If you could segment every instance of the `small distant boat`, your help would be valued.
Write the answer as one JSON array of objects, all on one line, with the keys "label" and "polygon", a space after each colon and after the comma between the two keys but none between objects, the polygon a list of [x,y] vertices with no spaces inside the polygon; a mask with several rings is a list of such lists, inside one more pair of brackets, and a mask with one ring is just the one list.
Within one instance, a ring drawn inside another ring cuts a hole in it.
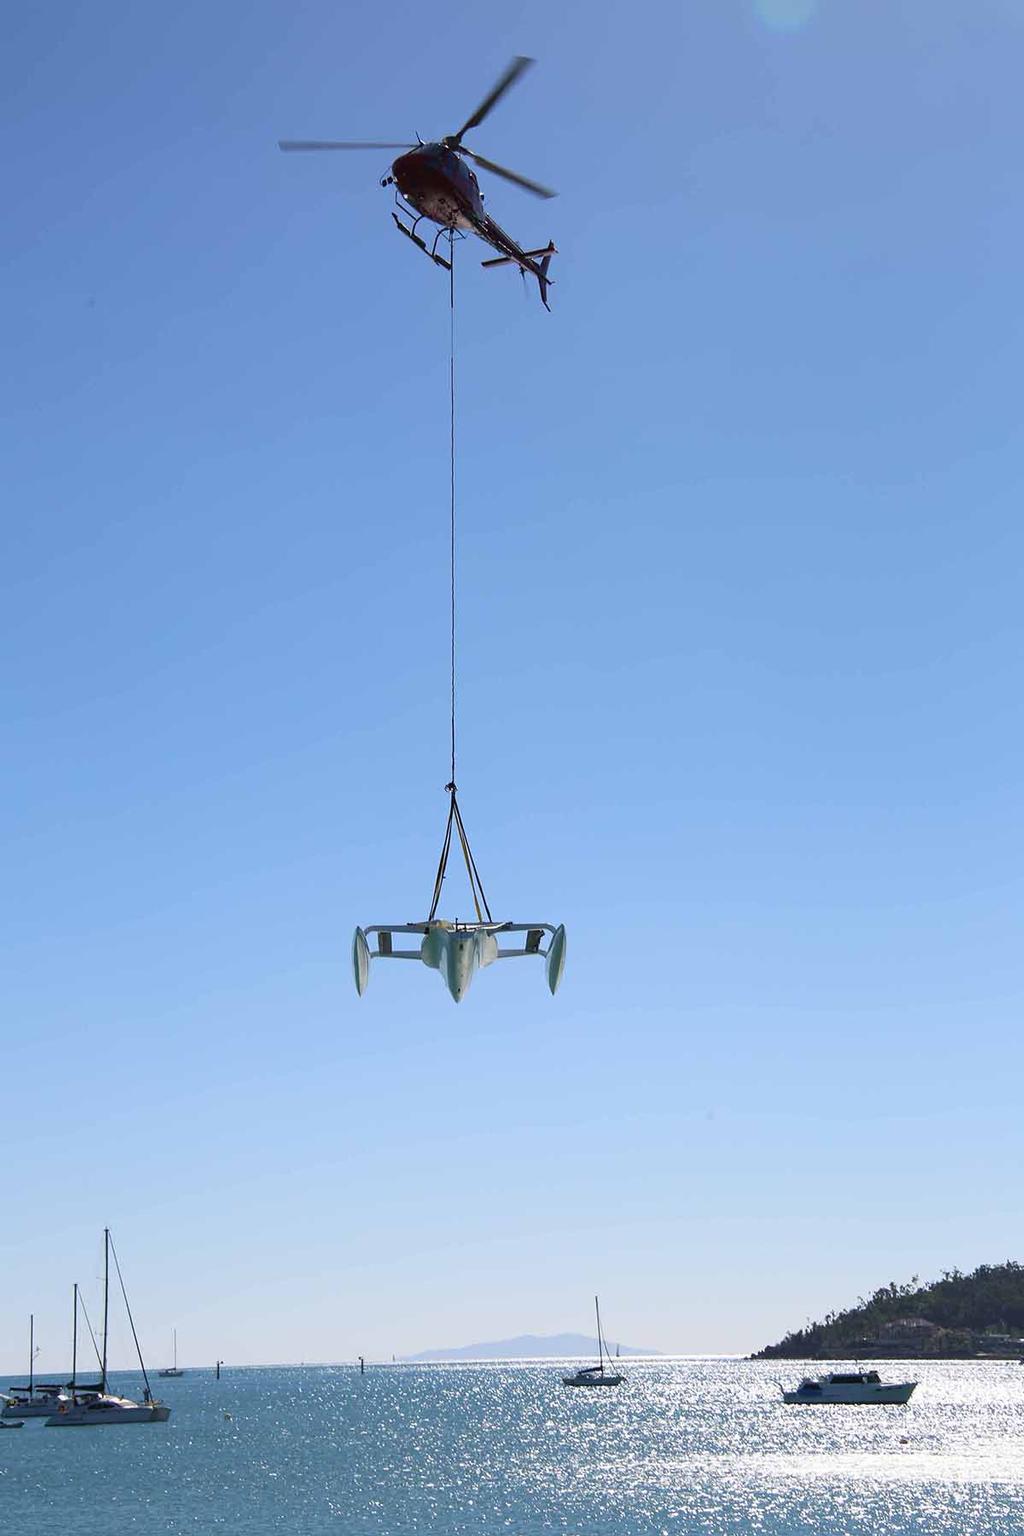
[{"label": "small distant boat", "polygon": [[57,1411],[60,1403],[70,1401],[60,1383],[36,1383],[34,1375],[34,1363],[36,1351],[34,1343],[34,1315],[30,1315],[30,1339],[28,1381],[26,1386],[13,1386],[5,1396],[4,1406],[0,1413],[0,1427],[20,1427],[19,1421],[27,1417],[47,1416]]},{"label": "small distant boat", "polygon": [[917,1382],[887,1383],[882,1381],[877,1371],[829,1373],[817,1378],[805,1377],[796,1389],[788,1390],[780,1387],[784,1402],[788,1404],[904,1404],[908,1402],[916,1386]]},{"label": "small distant boat", "polygon": [[173,1331],[173,1345],[172,1349],[173,1357],[173,1366],[158,1370],[158,1376],[163,1378],[176,1377],[180,1377],[184,1375],[184,1369],[178,1367],[177,1360],[176,1328]]},{"label": "small distant boat", "polygon": [[604,1347],[600,1317],[598,1297],[594,1296],[597,1327],[597,1336],[599,1359],[597,1365],[578,1368],[575,1372],[562,1378],[563,1384],[568,1387],[616,1387],[624,1381],[624,1376],[605,1366],[604,1361],[607,1352]]},{"label": "small distant boat", "polygon": [[45,1427],[88,1427],[114,1424],[164,1422],[169,1418],[171,1408],[153,1398],[115,1250],[115,1265],[145,1384],[143,1403],[116,1396],[108,1391],[107,1351],[109,1296],[109,1260],[112,1246],[109,1229],[104,1230],[104,1320],[100,1366],[101,1374],[98,1389],[77,1389],[77,1355],[78,1285],[74,1285],[72,1372],[69,1401],[60,1404],[57,1411],[47,1418]]}]

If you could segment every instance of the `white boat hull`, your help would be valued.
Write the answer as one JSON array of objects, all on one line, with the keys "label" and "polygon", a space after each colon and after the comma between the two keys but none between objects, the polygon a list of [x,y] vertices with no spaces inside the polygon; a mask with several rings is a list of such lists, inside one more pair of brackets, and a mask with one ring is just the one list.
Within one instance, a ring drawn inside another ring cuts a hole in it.
[{"label": "white boat hull", "polygon": [[47,1419],[46,1427],[97,1427],[116,1424],[166,1422],[171,1411],[167,1405],[157,1402],[139,1404],[129,1400],[106,1397],[72,1405],[64,1411],[53,1414]]},{"label": "white boat hull", "polygon": [[49,1416],[57,1412],[60,1400],[55,1397],[49,1398],[36,1398],[10,1402],[4,1407],[0,1418],[20,1420],[31,1417]]},{"label": "white boat hull", "polygon": [[564,1387],[585,1387],[590,1388],[613,1387],[620,1385],[625,1380],[623,1376],[612,1373],[595,1373],[591,1374],[580,1373],[562,1378]]},{"label": "white boat hull", "polygon": [[900,1405],[908,1403],[917,1383],[885,1384],[868,1387],[837,1387],[825,1388],[818,1392],[809,1392],[798,1389],[782,1393],[785,1404],[868,1405]]}]

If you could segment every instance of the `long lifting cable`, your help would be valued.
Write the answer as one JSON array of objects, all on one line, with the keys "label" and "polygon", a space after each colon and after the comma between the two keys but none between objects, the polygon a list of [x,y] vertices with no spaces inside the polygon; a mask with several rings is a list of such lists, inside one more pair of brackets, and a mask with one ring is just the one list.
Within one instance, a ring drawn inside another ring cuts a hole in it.
[{"label": "long lifting cable", "polygon": [[442,889],[451,847],[453,826],[456,830],[466,866],[478,923],[493,921],[467,837],[457,801],[456,770],[456,433],[456,320],[455,297],[455,230],[449,230],[450,317],[449,338],[450,472],[450,757],[451,776],[446,788],[450,798],[448,819],[436,876],[428,921],[434,920]]},{"label": "long lifting cable", "polygon": [[450,256],[450,333],[449,356],[450,436],[450,599],[451,617],[450,640],[451,691],[451,762],[450,789],[454,793],[456,773],[456,460],[455,331],[455,283],[454,238],[449,236]]}]

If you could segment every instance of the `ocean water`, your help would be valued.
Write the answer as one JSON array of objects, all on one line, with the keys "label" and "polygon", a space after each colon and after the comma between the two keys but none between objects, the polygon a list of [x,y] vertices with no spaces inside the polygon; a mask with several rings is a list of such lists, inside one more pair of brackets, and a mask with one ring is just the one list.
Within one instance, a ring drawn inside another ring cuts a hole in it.
[{"label": "ocean water", "polygon": [[[705,1359],[625,1363],[629,1382],[617,1391],[591,1392],[563,1389],[557,1364],[368,1367],[298,1367],[205,1371],[158,1383],[173,1412],[168,1424],[57,1431],[27,1420],[24,1430],[0,1433],[0,1517],[6,1530],[73,1530],[77,1536],[121,1536],[125,1533],[263,1533],[514,1536],[636,1536],[640,1533],[779,1536],[783,1533],[926,1533],[930,1536],[1019,1536],[1024,1530],[1024,1366],[970,1362],[893,1365],[895,1377],[917,1376],[921,1384],[907,1408],[785,1408],[774,1383],[801,1375],[801,1366]],[[114,1385],[137,1392],[137,1379],[124,1375]]]}]

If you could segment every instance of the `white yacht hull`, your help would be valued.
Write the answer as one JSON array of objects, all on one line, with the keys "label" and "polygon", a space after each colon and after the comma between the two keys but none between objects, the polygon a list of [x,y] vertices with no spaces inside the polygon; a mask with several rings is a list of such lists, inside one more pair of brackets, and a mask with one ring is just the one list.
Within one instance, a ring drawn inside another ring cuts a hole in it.
[{"label": "white yacht hull", "polygon": [[46,1427],[98,1427],[115,1424],[164,1422],[169,1418],[170,1408],[164,1404],[155,1402],[140,1404],[126,1400],[107,1399],[75,1404],[64,1411],[53,1414],[47,1419]]},{"label": "white yacht hull", "polygon": [[917,1384],[912,1382],[899,1384],[884,1384],[867,1387],[830,1387],[817,1392],[808,1392],[798,1389],[782,1393],[785,1404],[875,1405],[890,1405],[907,1404]]},{"label": "white yacht hull", "polygon": [[58,1398],[36,1398],[19,1401],[9,1402],[4,1408],[0,1417],[4,1420],[12,1419],[19,1420],[31,1417],[50,1416],[58,1411],[59,1402]]},{"label": "white yacht hull", "polygon": [[563,1377],[563,1385],[569,1387],[585,1387],[590,1388],[613,1387],[620,1385],[625,1378],[621,1375],[610,1373],[601,1374],[596,1372],[592,1374],[576,1374],[572,1376]]}]

